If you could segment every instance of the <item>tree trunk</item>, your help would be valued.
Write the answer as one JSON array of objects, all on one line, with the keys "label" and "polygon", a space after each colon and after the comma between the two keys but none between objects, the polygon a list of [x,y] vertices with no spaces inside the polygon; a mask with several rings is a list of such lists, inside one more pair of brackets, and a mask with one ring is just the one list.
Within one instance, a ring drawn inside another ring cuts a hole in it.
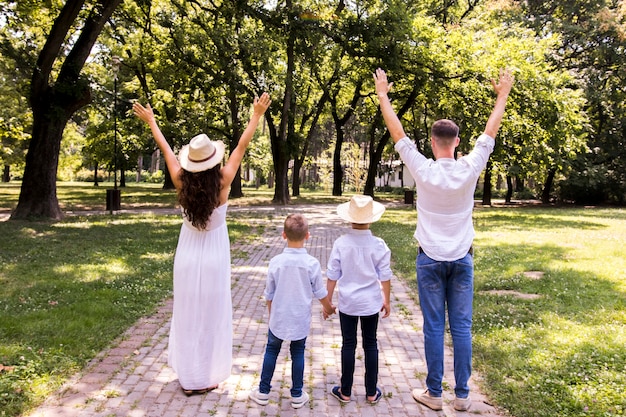
[{"label": "tree trunk", "polygon": [[174,184],[172,180],[171,175],[166,165],[165,164],[164,169],[164,181],[163,190],[174,190],[175,188]]},{"label": "tree trunk", "polygon": [[279,204],[284,205],[288,204],[290,200],[288,182],[288,164],[289,160],[284,145],[282,150],[274,154],[275,190],[274,197],[272,201],[275,204]]},{"label": "tree trunk", "polygon": [[376,114],[369,131],[369,146],[370,158],[367,176],[364,188],[364,195],[368,195],[374,197],[375,182],[378,171],[378,168],[384,147],[390,136],[387,130],[376,147],[375,142],[377,127],[382,121],[382,115],[379,108]]},{"label": "tree trunk", "polygon": [[556,172],[556,169],[552,168],[548,171],[548,175],[542,192],[542,196],[541,199],[542,203],[546,204],[550,203],[550,196],[551,190],[555,176]]},{"label": "tree trunk", "polygon": [[333,183],[332,196],[342,196],[342,186],[343,182],[344,170],[341,163],[341,151],[344,140],[343,125],[336,125],[336,140],[335,147],[333,155]]},{"label": "tree trunk", "polygon": [[141,176],[142,176],[143,162],[143,154],[139,154],[137,161],[136,181],[138,183],[140,183],[142,179]]},{"label": "tree trunk", "polygon": [[292,196],[300,196],[300,183],[301,185],[300,174],[301,168],[303,164],[303,158],[295,158],[294,163],[292,174]]},{"label": "tree trunk", "polygon": [[32,137],[26,157],[26,162],[18,204],[10,219],[24,219],[41,217],[58,220],[64,218],[58,203],[56,191],[56,176],[58,164],[61,138],[68,119],[64,117],[46,117],[47,122],[40,120],[48,114],[34,113]]},{"label": "tree trunk", "polygon": [[4,165],[2,180],[2,182],[6,182],[4,183],[10,182],[10,165]]},{"label": "tree trunk", "polygon": [[[290,157],[289,148],[288,144],[293,140],[295,129],[295,96],[294,91],[295,53],[296,31],[290,27],[286,48],[286,55],[287,63],[285,83],[285,94],[283,99],[281,115],[281,122],[278,134],[272,135],[270,130],[272,144],[272,151],[274,162],[275,179],[276,183],[274,196],[272,202],[276,204],[286,205],[290,200],[288,182],[288,165]],[[293,5],[291,0],[286,0],[286,7],[290,14],[293,9]]]},{"label": "tree trunk", "polygon": [[[315,132],[317,125],[329,96],[327,92],[325,91],[320,99],[317,103],[315,111],[306,137],[299,156],[294,159],[293,173],[292,178],[292,196],[300,196],[301,175],[301,169],[307,156],[310,143],[313,141],[313,136]],[[301,131],[304,124],[303,120],[301,127]]]},{"label": "tree trunk", "polygon": [[[53,24],[45,44],[38,57],[31,80],[30,103],[33,113],[32,136],[27,153],[23,181],[17,206],[10,219],[24,219],[38,217],[53,219],[61,219],[63,215],[60,209],[56,192],[56,178],[62,134],[67,123],[75,112],[89,103],[91,99],[88,80],[81,78],[80,73],[98,36],[111,15],[122,0],[108,0],[95,4],[86,19],[78,37],[73,26],[84,5],[84,0],[68,0]],[[56,80],[50,79],[56,60],[63,56],[62,50],[67,47],[65,41],[70,30],[75,34],[71,37],[73,44],[59,70]]]},{"label": "tree trunk", "polygon": [[510,202],[511,204],[511,200],[513,192],[513,186],[512,177],[509,175],[507,175],[506,178],[507,188],[507,192],[505,198],[505,203],[509,204]]},{"label": "tree trunk", "polygon": [[98,164],[99,163],[95,162],[94,167],[94,186],[99,186],[98,171]]},{"label": "tree trunk", "polygon": [[120,186],[122,188],[126,187],[126,179],[125,175],[126,169],[126,159],[122,157],[122,162],[119,164]]},{"label": "tree trunk", "polygon": [[491,181],[492,173],[492,165],[491,161],[488,161],[485,169],[484,176],[483,194],[482,203],[484,205],[491,205],[492,191]]},{"label": "tree trunk", "polygon": [[[237,90],[234,81],[230,86],[230,116],[231,116],[233,132],[230,141],[230,151],[234,150],[238,144],[241,134],[239,110],[239,102],[237,96]],[[239,167],[231,184],[230,194],[230,198],[239,198],[243,197],[241,174],[241,168]]]}]

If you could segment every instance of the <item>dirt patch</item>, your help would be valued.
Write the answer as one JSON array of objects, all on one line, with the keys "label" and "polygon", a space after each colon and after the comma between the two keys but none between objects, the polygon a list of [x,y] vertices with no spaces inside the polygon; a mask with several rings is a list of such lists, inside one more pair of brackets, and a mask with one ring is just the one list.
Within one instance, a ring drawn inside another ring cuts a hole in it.
[{"label": "dirt patch", "polygon": [[490,290],[488,291],[480,291],[483,293],[500,296],[512,296],[517,298],[530,300],[535,299],[541,298],[541,295],[537,294],[533,294],[523,293],[517,291],[511,290]]},{"label": "dirt patch", "polygon": [[524,277],[534,280],[538,280],[544,277],[545,272],[541,271],[527,271],[523,273]]}]

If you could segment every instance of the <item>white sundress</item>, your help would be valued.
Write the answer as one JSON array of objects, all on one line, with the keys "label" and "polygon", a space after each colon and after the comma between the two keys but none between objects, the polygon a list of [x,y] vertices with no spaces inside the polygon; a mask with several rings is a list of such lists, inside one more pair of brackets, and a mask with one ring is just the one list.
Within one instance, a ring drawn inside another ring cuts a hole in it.
[{"label": "white sundress", "polygon": [[232,315],[230,246],[226,221],[227,203],[214,210],[205,230],[196,229],[184,215],[174,260],[174,302],[168,349],[168,365],[172,367],[177,375],[182,388],[188,390],[204,389],[218,384],[230,376],[232,360]]}]

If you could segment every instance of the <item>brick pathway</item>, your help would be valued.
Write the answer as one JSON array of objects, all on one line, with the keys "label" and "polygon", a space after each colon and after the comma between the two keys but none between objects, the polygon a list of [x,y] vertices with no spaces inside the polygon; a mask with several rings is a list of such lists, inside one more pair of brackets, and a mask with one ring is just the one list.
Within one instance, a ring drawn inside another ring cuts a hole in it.
[{"label": "brick pathway", "polygon": [[[187,397],[182,393],[175,374],[167,365],[167,339],[173,301],[167,299],[154,315],[139,320],[111,348],[100,353],[87,367],[40,407],[31,413],[30,417],[69,417],[78,416],[105,417],[122,416],[127,417],[294,416],[462,416],[479,415],[493,417],[501,416],[478,391],[475,374],[470,382],[473,402],[470,412],[455,412],[452,407],[454,379],[452,373],[452,358],[450,349],[446,349],[446,364],[444,410],[437,413],[416,403],[411,396],[412,388],[423,388],[426,369],[423,350],[422,320],[420,310],[407,286],[397,279],[392,280],[392,315],[379,324],[379,385],[385,394],[379,404],[371,406],[364,399],[362,349],[358,348],[352,402],[343,406],[329,394],[332,387],[339,384],[341,339],[338,316],[324,322],[321,317],[321,306],[314,300],[312,329],[307,341],[305,388],[311,396],[311,402],[297,411],[291,407],[289,389],[291,381],[287,342],[283,345],[274,376],[270,402],[267,406],[260,406],[246,399],[250,390],[258,385],[267,334],[267,311],[263,295],[268,260],[285,248],[280,233],[287,208],[256,208],[243,214],[249,219],[256,213],[271,214],[271,221],[264,217],[265,233],[262,238],[243,245],[234,244],[232,248],[232,280],[234,343],[232,375],[213,392],[200,396]],[[292,212],[301,211],[309,218],[311,237],[306,246],[310,254],[318,258],[324,271],[328,255],[335,239],[347,230],[347,226],[335,215],[335,205],[289,208]],[[234,218],[244,209],[231,207],[230,212]]]}]

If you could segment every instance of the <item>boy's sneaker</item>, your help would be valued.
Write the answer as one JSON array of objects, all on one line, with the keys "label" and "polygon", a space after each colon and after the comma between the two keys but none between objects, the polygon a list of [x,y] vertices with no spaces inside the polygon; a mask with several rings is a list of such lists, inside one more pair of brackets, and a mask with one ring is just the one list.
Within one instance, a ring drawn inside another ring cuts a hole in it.
[{"label": "boy's sneaker", "polygon": [[249,398],[255,402],[260,405],[267,405],[269,401],[269,394],[267,393],[261,393],[257,387],[256,389],[252,390],[249,395]]},{"label": "boy's sneaker", "polygon": [[422,391],[418,389],[413,389],[412,394],[413,398],[418,402],[428,407],[433,410],[442,410],[443,406],[442,397],[435,397],[430,395],[428,389]]},{"label": "boy's sneaker", "polygon": [[301,396],[297,397],[292,397],[291,402],[292,407],[296,409],[298,409],[304,406],[309,400],[309,395],[304,391],[303,390]]},{"label": "boy's sneaker", "polygon": [[470,408],[471,404],[471,400],[469,396],[465,398],[456,397],[454,401],[454,409],[458,411],[466,411]]}]

